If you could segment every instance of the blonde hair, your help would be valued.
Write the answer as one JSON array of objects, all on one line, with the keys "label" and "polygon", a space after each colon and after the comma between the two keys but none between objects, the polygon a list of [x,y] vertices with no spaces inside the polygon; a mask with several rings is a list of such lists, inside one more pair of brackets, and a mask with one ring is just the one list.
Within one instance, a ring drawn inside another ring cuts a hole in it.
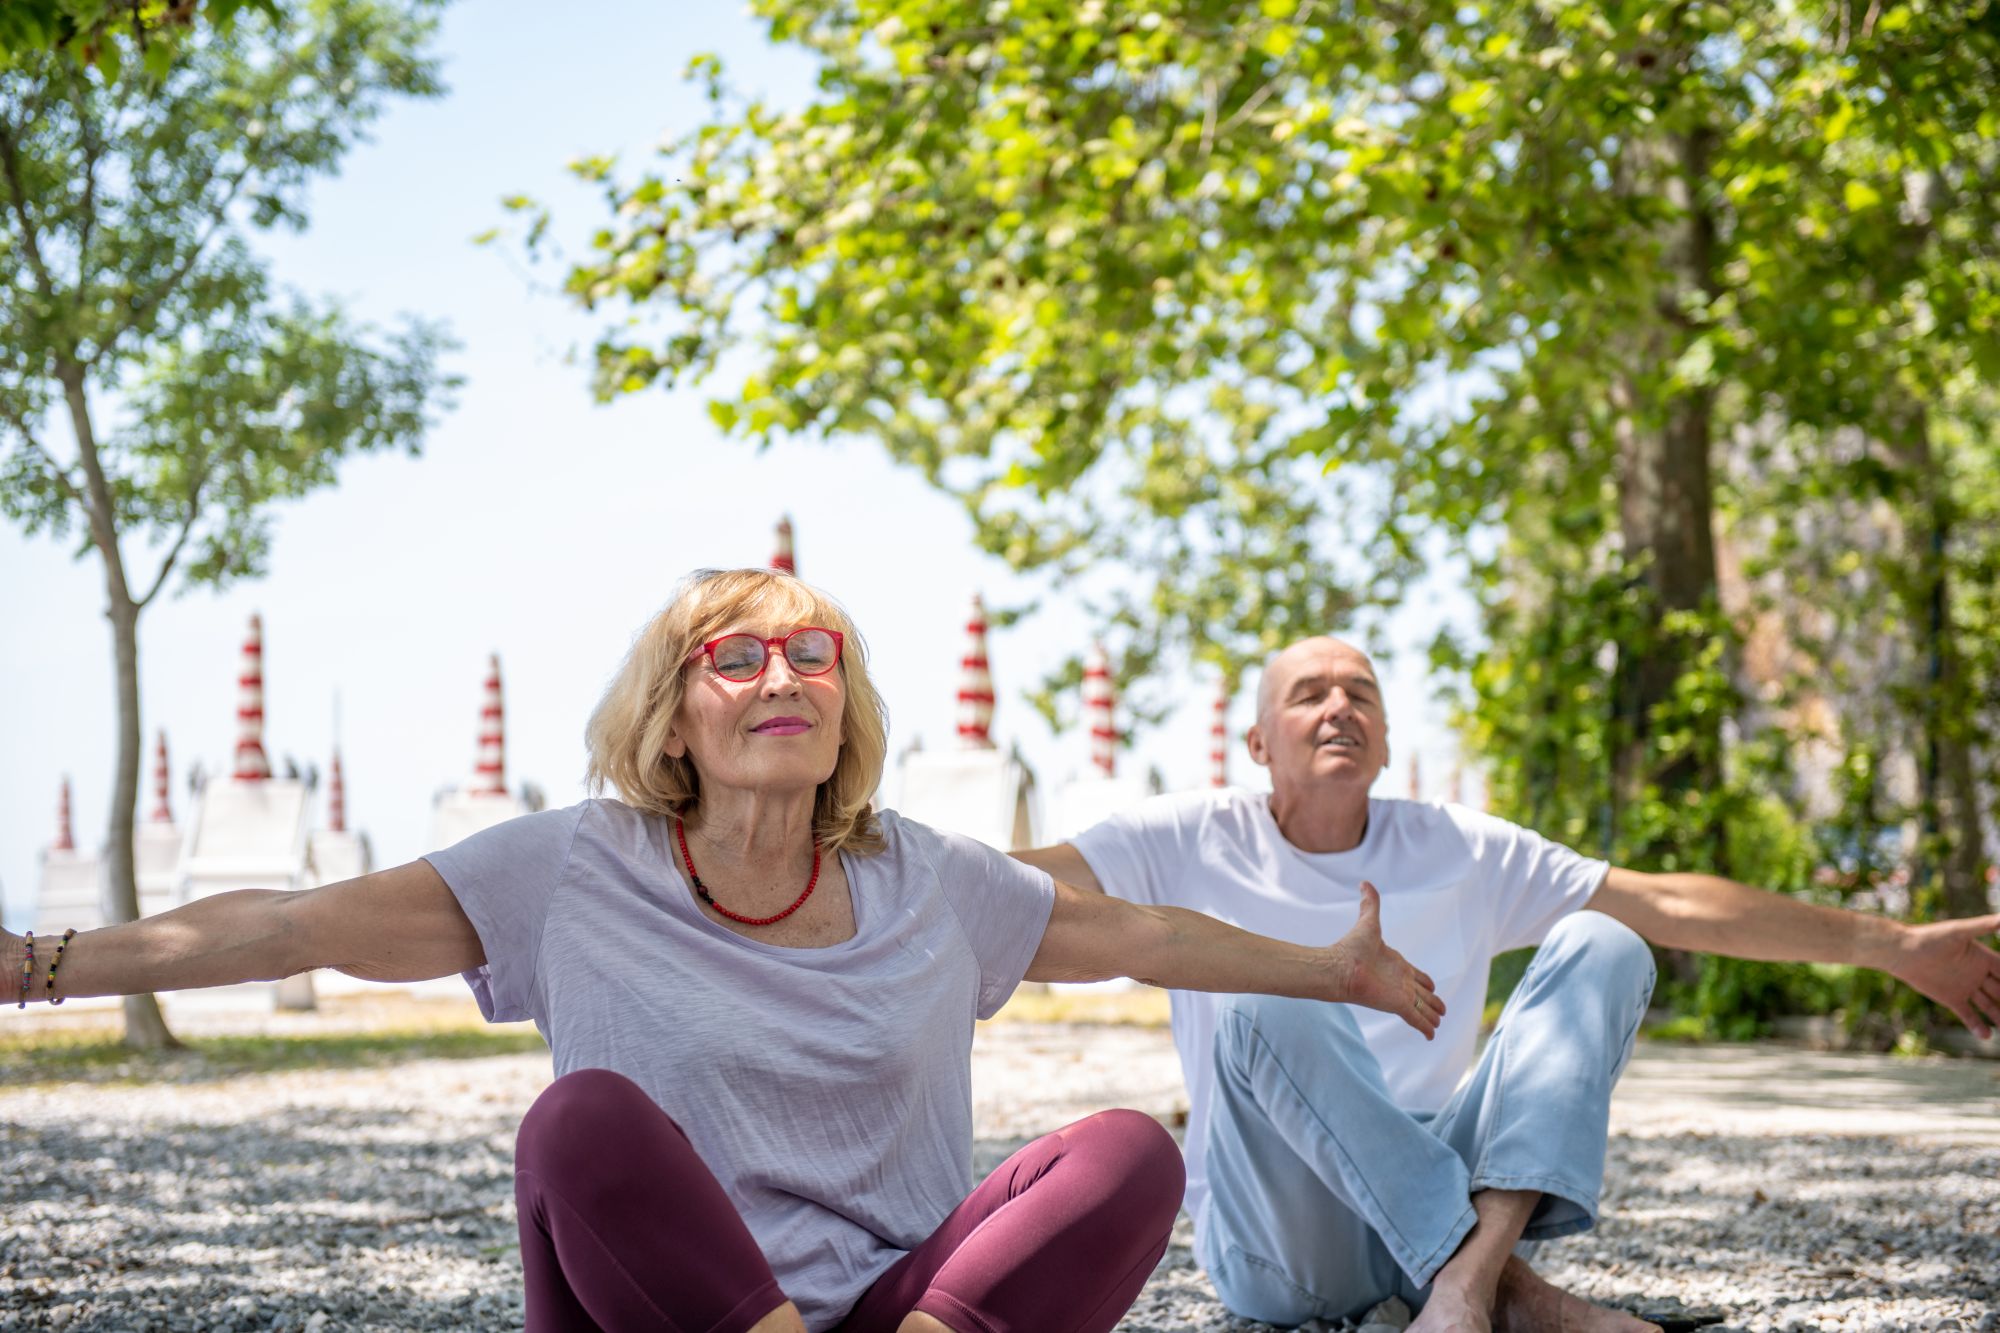
[{"label": "blonde hair", "polygon": [[883,771],[887,747],[887,711],[867,676],[865,647],[849,616],[832,598],[790,574],[763,569],[701,570],[686,578],[671,602],[643,628],[587,724],[587,783],[594,794],[610,784],[627,804],[652,814],[690,817],[699,810],[701,779],[689,757],[669,757],[664,746],[686,694],[684,664],[700,646],[733,625],[756,621],[782,625],[814,624],[845,636],[839,668],[845,689],[841,747],[834,771],[817,789],[813,815],[814,834],[827,852],[846,850],[866,856],[886,846],[871,801]]}]

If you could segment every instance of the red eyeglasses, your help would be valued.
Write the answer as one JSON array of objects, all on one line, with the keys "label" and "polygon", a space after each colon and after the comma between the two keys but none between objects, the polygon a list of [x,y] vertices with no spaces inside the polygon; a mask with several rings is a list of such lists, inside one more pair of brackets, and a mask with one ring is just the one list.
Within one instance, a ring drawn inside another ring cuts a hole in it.
[{"label": "red eyeglasses", "polygon": [[768,667],[771,647],[780,648],[793,672],[802,677],[821,676],[833,670],[839,663],[844,641],[842,632],[808,626],[779,637],[766,639],[747,633],[729,634],[702,644],[693,656],[707,655],[714,670],[724,679],[740,683],[759,679]]}]

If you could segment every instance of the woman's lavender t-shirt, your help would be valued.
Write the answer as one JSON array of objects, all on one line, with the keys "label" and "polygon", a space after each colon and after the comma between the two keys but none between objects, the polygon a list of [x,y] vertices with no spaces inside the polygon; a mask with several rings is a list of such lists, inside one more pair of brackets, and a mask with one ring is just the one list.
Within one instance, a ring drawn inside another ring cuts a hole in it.
[{"label": "woman's lavender t-shirt", "polygon": [[550,1044],[556,1074],[599,1067],[629,1076],[678,1122],[721,1183],[811,1330],[833,1326],[883,1271],[932,1232],[973,1186],[969,1059],[974,1019],[997,1011],[1021,979],[1043,936],[1055,898],[1050,877],[972,840],[882,813],[886,851],[844,858],[857,933],[828,948],[774,947],[723,928],[703,915],[673,865],[670,823],[610,800],[516,818],[427,857],[452,890],[483,942],[487,965],[464,975],[489,1021],[533,1020]]}]

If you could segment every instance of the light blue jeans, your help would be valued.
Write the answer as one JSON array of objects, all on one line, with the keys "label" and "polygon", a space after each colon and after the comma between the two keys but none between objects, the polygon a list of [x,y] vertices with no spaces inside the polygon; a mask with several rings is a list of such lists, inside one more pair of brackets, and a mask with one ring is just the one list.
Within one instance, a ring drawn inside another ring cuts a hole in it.
[{"label": "light blue jeans", "polygon": [[1345,1006],[1267,996],[1236,996],[1222,1009],[1216,1040],[1216,1085],[1207,1141],[1208,1196],[1200,1229],[1200,1258],[1225,1304],[1238,1315],[1284,1326],[1353,1315],[1393,1295],[1419,1307],[1435,1274],[1475,1225],[1470,1195],[1488,1189],[1538,1191],[1543,1196],[1524,1234],[1531,1243],[1593,1227],[1603,1180],[1611,1090],[1629,1058],[1655,980],[1651,954],[1639,935],[1604,914],[1586,911],[1570,915],[1550,933],[1513,995],[1472,1074],[1436,1115],[1411,1114],[1393,1104],[1379,1065]]}]

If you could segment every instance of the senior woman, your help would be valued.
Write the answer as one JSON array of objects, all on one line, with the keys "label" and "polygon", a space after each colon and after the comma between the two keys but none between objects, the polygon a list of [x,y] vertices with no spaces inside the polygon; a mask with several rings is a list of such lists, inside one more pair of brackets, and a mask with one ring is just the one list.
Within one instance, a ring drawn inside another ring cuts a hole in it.
[{"label": "senior woman", "polygon": [[834,601],[790,575],[744,570],[697,574],[642,632],[587,727],[591,781],[622,797],[521,817],[405,866],[301,893],[237,891],[67,941],[59,961],[9,934],[5,957],[27,1000],[217,985],[329,966],[361,978],[404,982],[462,972],[490,1021],[532,1019],[549,1041],[557,1077],[529,1109],[517,1139],[516,1188],[529,1328],[1034,1332],[1111,1329],[1162,1256],[1184,1184],[1177,1148],[1155,1121],[1131,1111],[1103,1111],[1031,1143],[973,1188],[968,1056],[975,1017],[993,1014],[1022,978],[1074,982],[1128,975],[1163,986],[1315,997],[1394,1011],[1429,1036],[1443,1009],[1425,977],[1384,944],[1371,914],[1328,949],[1279,944],[1198,915],[1074,891],[987,847],[870,808],[886,751],[886,720],[853,625]]}]

